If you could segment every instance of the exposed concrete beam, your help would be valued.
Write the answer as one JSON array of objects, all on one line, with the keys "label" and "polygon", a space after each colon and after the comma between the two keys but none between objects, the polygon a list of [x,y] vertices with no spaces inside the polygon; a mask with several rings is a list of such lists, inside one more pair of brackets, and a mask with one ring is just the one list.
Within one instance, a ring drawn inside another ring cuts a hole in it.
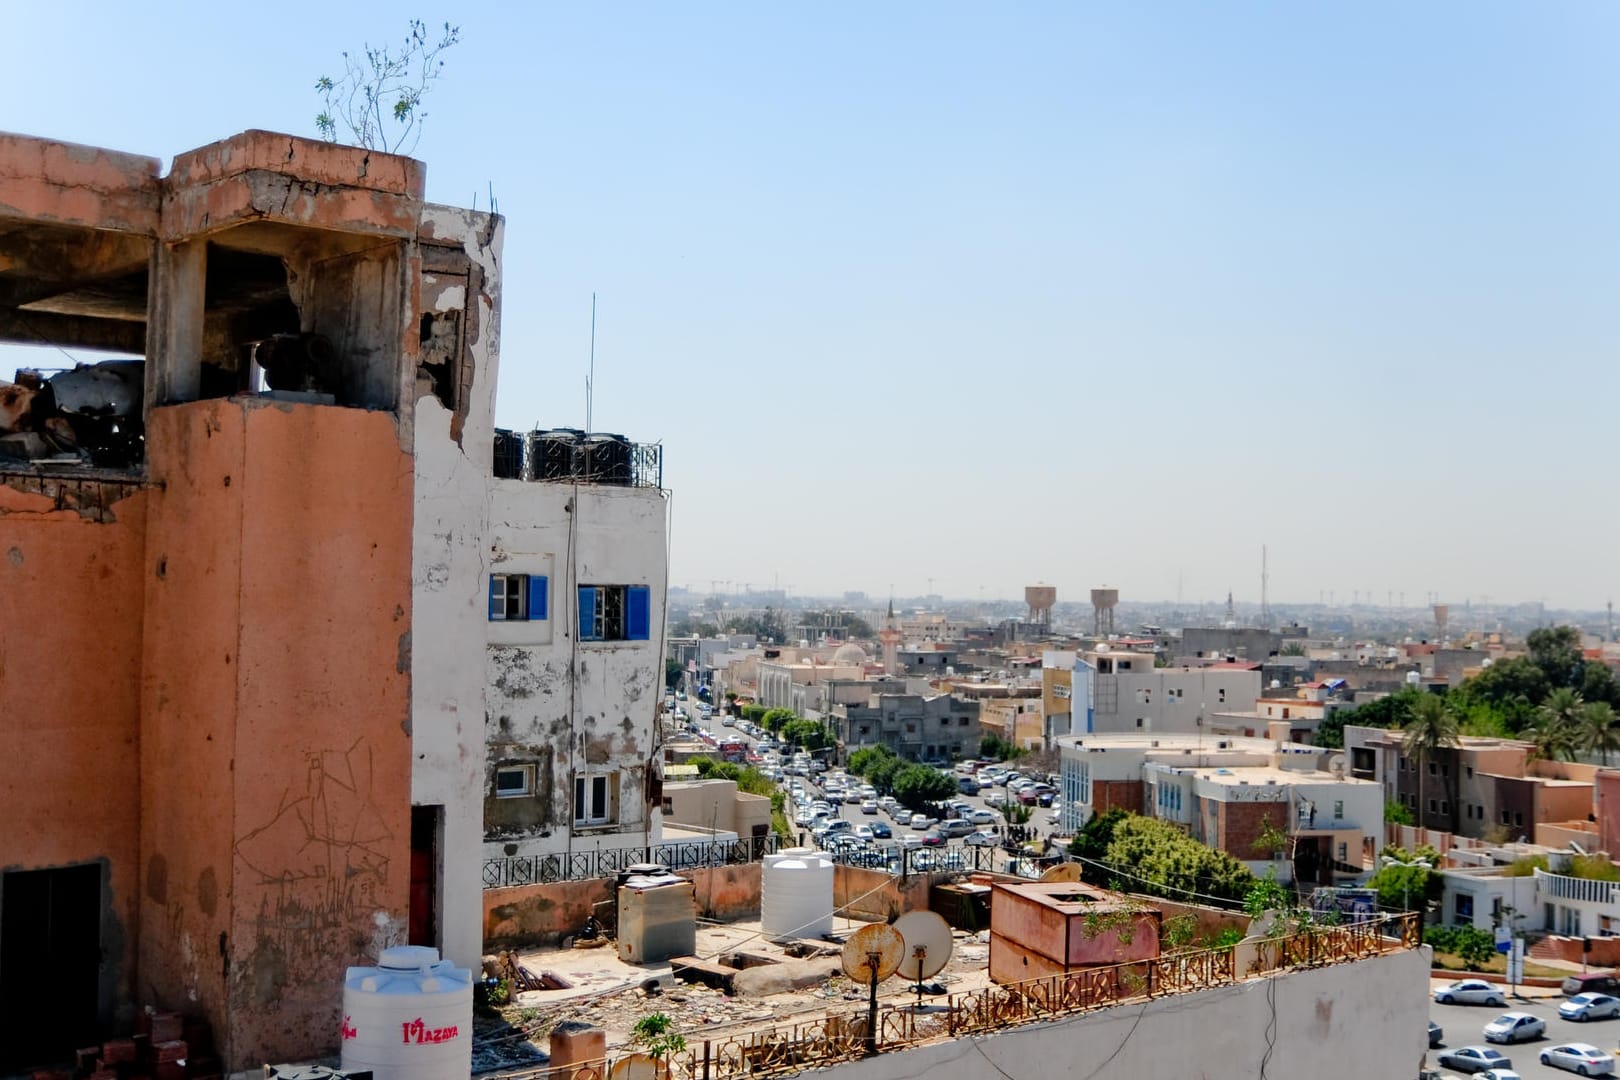
[{"label": "exposed concrete beam", "polygon": [[0,340],[22,344],[59,346],[66,348],[144,355],[146,332],[144,323],[121,320],[97,319],[42,312],[21,312],[0,310]]}]

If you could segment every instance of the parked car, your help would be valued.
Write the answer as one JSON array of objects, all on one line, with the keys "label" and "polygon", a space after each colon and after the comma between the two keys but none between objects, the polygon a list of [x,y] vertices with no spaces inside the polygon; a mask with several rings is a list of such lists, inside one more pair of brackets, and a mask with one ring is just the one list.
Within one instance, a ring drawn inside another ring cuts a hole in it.
[{"label": "parked car", "polygon": [[1037,805],[1039,797],[1032,787],[1026,787],[1017,791],[1017,798],[1018,802],[1024,805]]},{"label": "parked car", "polygon": [[[1509,1068],[1488,1069],[1477,1075],[1476,1080],[1523,1080],[1521,1074]],[[1435,1073],[1436,1080],[1443,1080],[1439,1073]]]},{"label": "parked car", "polygon": [[920,848],[923,843],[923,839],[922,835],[912,832],[906,832],[900,838],[900,843],[902,847],[909,848]]},{"label": "parked car", "polygon": [[1581,1076],[1597,1076],[1612,1075],[1614,1070],[1614,1057],[1590,1044],[1580,1043],[1566,1043],[1544,1051],[1538,1056],[1541,1064],[1574,1072]]},{"label": "parked car", "polygon": [[1562,988],[1564,994],[1571,997],[1581,994],[1591,992],[1613,995],[1620,995],[1620,979],[1613,970],[1612,971],[1590,972],[1569,976],[1563,981]]},{"label": "parked car", "polygon": [[978,831],[967,834],[963,839],[964,844],[971,846],[994,847],[999,846],[1000,838],[989,832]]},{"label": "parked car", "polygon": [[932,818],[921,812],[915,812],[910,817],[908,823],[913,829],[925,829],[930,828],[937,824],[937,819]]},{"label": "parked car", "polygon": [[937,831],[931,830],[922,836],[922,845],[926,847],[940,847],[946,845],[946,837]]},{"label": "parked car", "polygon": [[867,825],[860,825],[854,829],[853,834],[856,838],[864,842],[870,842],[874,840],[875,836],[871,827]]},{"label": "parked car", "polygon": [[1574,1021],[1586,1021],[1599,1019],[1620,1017],[1620,998],[1600,993],[1589,992],[1576,995],[1559,1006],[1559,1015],[1564,1019]]},{"label": "parked car", "polygon": [[892,837],[892,830],[888,824],[881,821],[874,821],[869,826],[874,837],[878,839],[888,839]]},{"label": "parked car", "polygon": [[1482,1004],[1500,1006],[1505,1005],[1505,996],[1500,987],[1478,979],[1454,982],[1436,990],[1433,995],[1434,1001],[1441,1004]]},{"label": "parked car", "polygon": [[966,816],[967,820],[974,825],[988,825],[995,824],[997,820],[996,815],[990,810],[980,808],[970,811]]},{"label": "parked car", "polygon": [[878,811],[878,805],[874,799],[864,799],[860,805],[860,812],[867,815],[875,815]]},{"label": "parked car", "polygon": [[974,831],[974,826],[970,821],[960,818],[953,818],[939,824],[938,830],[941,835],[950,838],[963,837]]},{"label": "parked car", "polygon": [[1488,1042],[1505,1043],[1524,1042],[1543,1037],[1546,1031],[1546,1022],[1540,1018],[1528,1013],[1514,1011],[1505,1013],[1484,1026],[1483,1035]]},{"label": "parked car", "polygon": [[1051,791],[1042,791],[1037,793],[1037,804],[1043,807],[1048,807],[1052,805],[1056,798],[1056,793]]},{"label": "parked car", "polygon": [[1436,1048],[1440,1046],[1443,1040],[1443,1030],[1440,1025],[1431,1020],[1428,1024],[1428,1035],[1430,1048]]},{"label": "parked car", "polygon": [[1438,1057],[1438,1063],[1443,1067],[1452,1068],[1471,1074],[1491,1069],[1500,1069],[1511,1068],[1511,1060],[1496,1050],[1485,1046],[1472,1045],[1442,1052]]},{"label": "parked car", "polygon": [[981,786],[976,779],[970,776],[961,776],[958,781],[958,789],[962,794],[974,795],[978,794]]}]

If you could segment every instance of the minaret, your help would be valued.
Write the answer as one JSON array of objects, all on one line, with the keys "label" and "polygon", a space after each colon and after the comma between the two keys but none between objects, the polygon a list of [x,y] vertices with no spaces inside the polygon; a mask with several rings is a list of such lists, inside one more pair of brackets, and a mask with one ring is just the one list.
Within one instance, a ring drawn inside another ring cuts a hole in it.
[{"label": "minaret", "polygon": [[885,674],[893,675],[898,673],[898,664],[897,649],[903,638],[895,612],[891,594],[886,618],[878,636],[882,645],[882,657]]}]

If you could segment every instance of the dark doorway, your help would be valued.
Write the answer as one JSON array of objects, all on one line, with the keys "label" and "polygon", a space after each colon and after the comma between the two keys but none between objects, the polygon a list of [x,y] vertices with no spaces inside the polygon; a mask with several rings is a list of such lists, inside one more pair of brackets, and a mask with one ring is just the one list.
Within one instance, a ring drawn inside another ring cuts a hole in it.
[{"label": "dark doorway", "polygon": [[409,911],[409,944],[439,947],[439,912],[440,842],[443,806],[412,806]]},{"label": "dark doorway", "polygon": [[12,1069],[71,1058],[74,1049],[97,1041],[101,940],[102,866],[93,864],[56,869],[7,872],[0,876],[0,1069]]}]

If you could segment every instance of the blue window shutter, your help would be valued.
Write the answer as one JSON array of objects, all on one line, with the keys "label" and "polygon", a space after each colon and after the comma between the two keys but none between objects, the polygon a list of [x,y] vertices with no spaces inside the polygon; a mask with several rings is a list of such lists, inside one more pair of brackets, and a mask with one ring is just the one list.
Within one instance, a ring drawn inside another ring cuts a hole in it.
[{"label": "blue window shutter", "polygon": [[548,577],[541,575],[530,575],[528,579],[528,618],[532,621],[543,621],[548,619]]},{"label": "blue window shutter", "polygon": [[504,613],[499,576],[491,574],[489,578],[488,589],[488,620],[493,621],[500,619]]},{"label": "blue window shutter", "polygon": [[626,591],[625,636],[627,640],[650,640],[650,595],[649,588],[645,586],[630,586]]},{"label": "blue window shutter", "polygon": [[579,640],[591,640],[594,634],[594,623],[596,596],[596,587],[578,587],[578,616]]}]

